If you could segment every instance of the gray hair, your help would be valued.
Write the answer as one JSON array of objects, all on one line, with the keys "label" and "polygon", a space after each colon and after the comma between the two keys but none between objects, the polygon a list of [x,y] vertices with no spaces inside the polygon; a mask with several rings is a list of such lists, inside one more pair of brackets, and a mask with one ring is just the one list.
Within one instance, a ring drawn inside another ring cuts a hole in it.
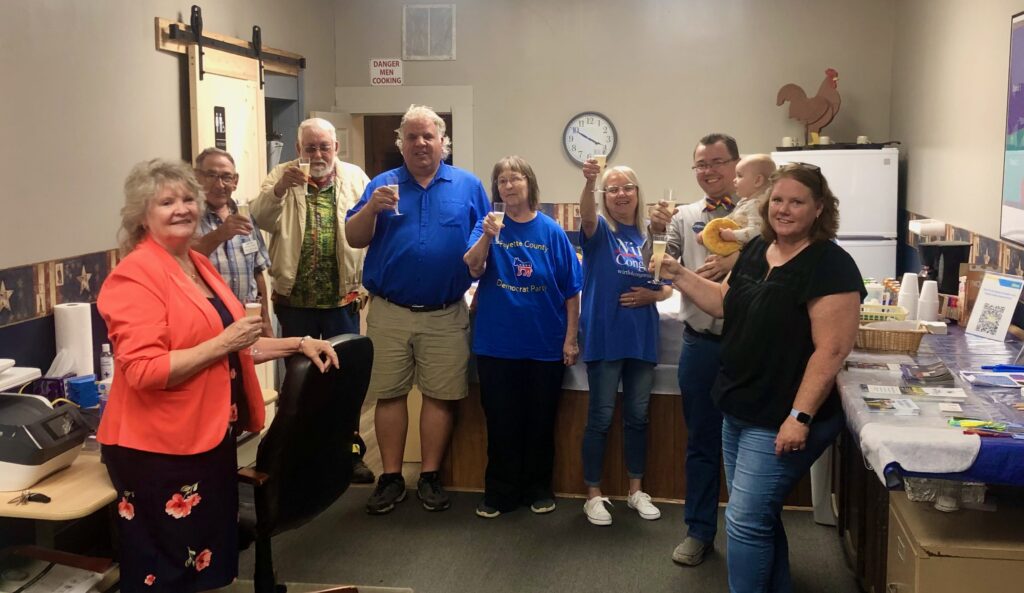
[{"label": "gray hair", "polygon": [[219,148],[213,147],[209,147],[200,152],[199,154],[195,159],[195,166],[197,169],[201,167],[203,162],[208,158],[214,156],[221,156],[227,158],[234,167],[236,164],[232,155],[228,152]]},{"label": "gray hair", "polygon": [[178,185],[199,199],[203,198],[202,190],[194,175],[192,167],[181,161],[157,159],[137,163],[131,170],[124,184],[125,203],[120,212],[122,219],[119,231],[119,244],[122,255],[126,255],[135,249],[140,242],[147,236],[148,232],[144,226],[144,220],[152,200],[163,187],[170,185]]},{"label": "gray hair", "polygon": [[[624,165],[620,165],[606,169],[601,181],[601,187],[604,188],[606,180],[612,173],[618,173],[626,177],[629,182],[637,186],[637,204],[635,213],[634,224],[641,237],[642,241],[646,241],[647,237],[647,226],[644,222],[646,210],[642,193],[642,189],[635,171],[629,167]],[[605,203],[607,195],[606,192],[598,202],[598,212],[603,215],[608,225],[613,232],[618,232],[618,224],[608,212]]]},{"label": "gray hair", "polygon": [[303,131],[310,128],[318,128],[329,133],[333,141],[337,142],[337,134],[335,126],[330,122],[321,118],[310,118],[301,122],[297,131],[297,142],[301,145]]},{"label": "gray hair", "polygon": [[434,124],[441,139],[442,145],[442,160],[446,159],[451,151],[451,140],[446,134],[446,125],[443,119],[429,106],[412,104],[403,116],[399,128],[395,130],[397,137],[395,144],[401,152],[403,145],[403,141],[404,131],[408,123],[413,120],[426,119]]}]

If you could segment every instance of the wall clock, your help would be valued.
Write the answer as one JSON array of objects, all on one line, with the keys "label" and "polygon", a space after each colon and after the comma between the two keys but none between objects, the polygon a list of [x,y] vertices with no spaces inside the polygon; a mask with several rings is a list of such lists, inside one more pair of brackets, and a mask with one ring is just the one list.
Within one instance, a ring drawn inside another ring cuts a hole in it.
[{"label": "wall clock", "polygon": [[568,157],[578,166],[582,166],[585,161],[595,155],[604,154],[610,157],[616,148],[617,140],[617,132],[611,121],[604,115],[596,112],[588,111],[580,113],[569,120],[563,131],[563,147]]}]

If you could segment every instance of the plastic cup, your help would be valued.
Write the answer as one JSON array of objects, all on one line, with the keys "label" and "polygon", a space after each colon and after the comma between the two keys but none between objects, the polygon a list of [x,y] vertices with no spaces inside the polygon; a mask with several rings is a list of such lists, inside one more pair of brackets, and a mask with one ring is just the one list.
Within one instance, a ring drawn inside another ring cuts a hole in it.
[{"label": "plastic cup", "polygon": [[258,302],[251,303],[245,303],[245,313],[247,317],[257,317],[261,316],[262,305]]}]

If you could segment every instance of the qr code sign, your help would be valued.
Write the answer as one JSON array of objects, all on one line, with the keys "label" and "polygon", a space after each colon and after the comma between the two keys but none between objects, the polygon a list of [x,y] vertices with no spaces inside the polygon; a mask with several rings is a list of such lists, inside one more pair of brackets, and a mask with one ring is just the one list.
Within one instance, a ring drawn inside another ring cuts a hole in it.
[{"label": "qr code sign", "polygon": [[989,303],[985,303],[977,322],[976,331],[985,334],[992,336],[996,336],[1000,321],[1005,310],[1005,306],[996,305]]}]

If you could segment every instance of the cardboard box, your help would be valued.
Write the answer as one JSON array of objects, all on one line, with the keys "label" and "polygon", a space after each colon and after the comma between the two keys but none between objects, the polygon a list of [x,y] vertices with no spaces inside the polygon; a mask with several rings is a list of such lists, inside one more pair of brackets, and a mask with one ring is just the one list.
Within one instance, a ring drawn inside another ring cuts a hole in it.
[{"label": "cardboard box", "polygon": [[962,593],[970,591],[1018,591],[1024,582],[1024,508],[990,512],[961,509],[952,513],[942,513],[928,503],[910,502],[904,492],[891,492],[890,497],[887,572],[888,591],[895,593]]}]

